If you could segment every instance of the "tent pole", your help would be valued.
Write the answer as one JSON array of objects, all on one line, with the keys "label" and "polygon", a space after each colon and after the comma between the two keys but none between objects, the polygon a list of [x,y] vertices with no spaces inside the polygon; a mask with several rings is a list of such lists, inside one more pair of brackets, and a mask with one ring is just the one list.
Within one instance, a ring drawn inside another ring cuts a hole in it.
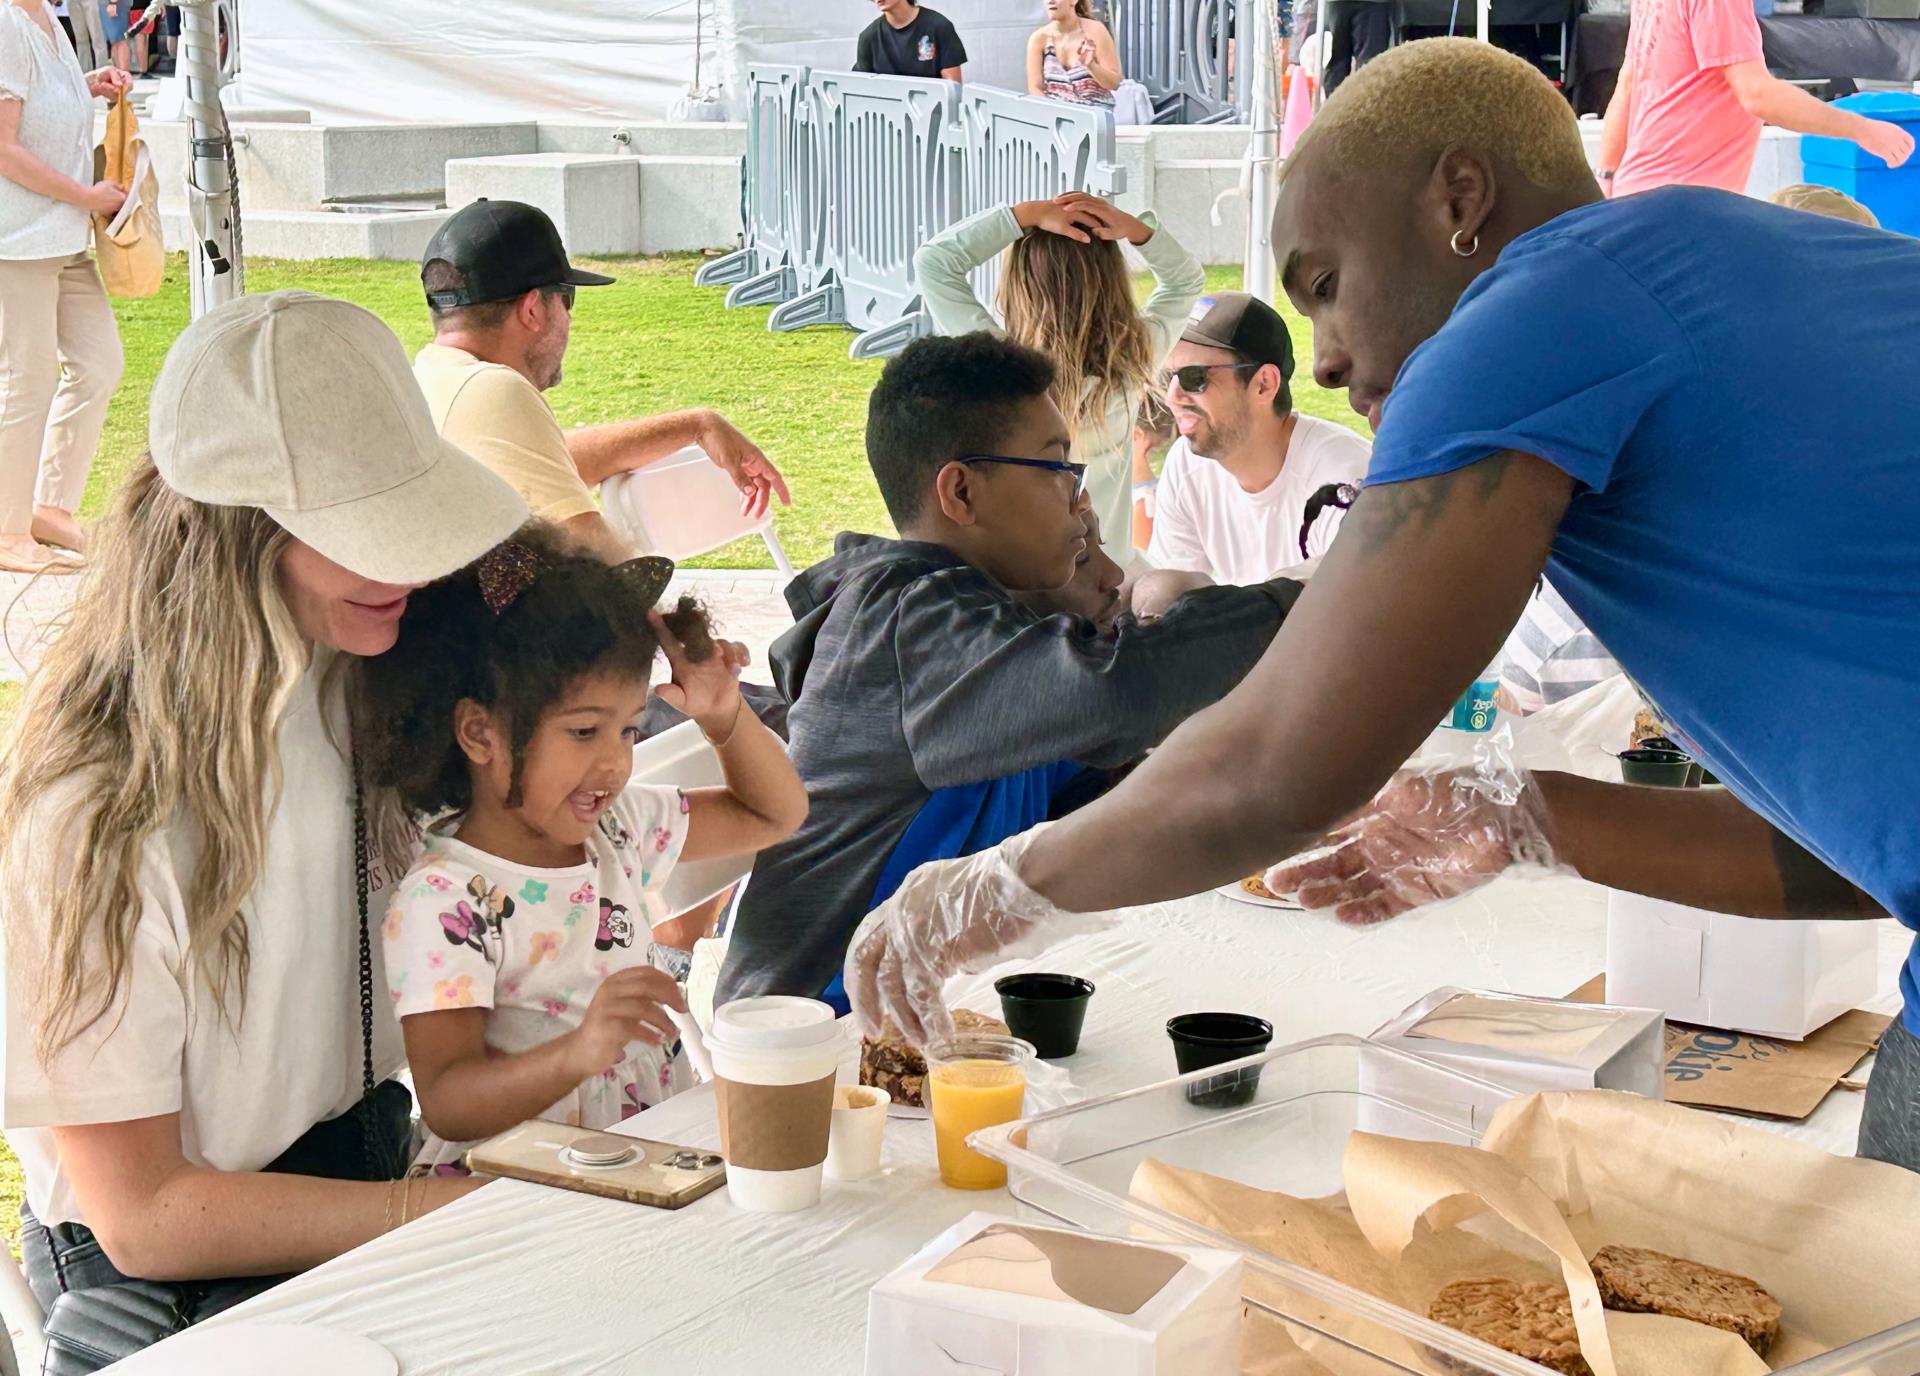
[{"label": "tent pole", "polygon": [[1279,147],[1279,110],[1276,95],[1276,28],[1273,6],[1286,0],[1243,0],[1242,13],[1251,15],[1249,42],[1252,52],[1250,78],[1252,82],[1251,119],[1251,174],[1248,201],[1247,243],[1244,260],[1243,291],[1271,304],[1276,290],[1276,266],[1272,241],[1272,221],[1276,196]]},{"label": "tent pole", "polygon": [[182,32],[178,66],[185,87],[185,111],[189,124],[188,206],[192,240],[189,247],[190,311],[195,319],[244,293],[240,215],[232,140],[221,101],[222,73],[216,0],[173,0],[181,8]]}]

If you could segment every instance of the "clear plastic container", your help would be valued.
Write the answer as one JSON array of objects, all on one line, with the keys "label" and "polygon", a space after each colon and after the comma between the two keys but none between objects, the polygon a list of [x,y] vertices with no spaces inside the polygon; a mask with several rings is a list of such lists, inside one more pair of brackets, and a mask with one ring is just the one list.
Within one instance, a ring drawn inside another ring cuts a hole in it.
[{"label": "clear plastic container", "polygon": [[[1318,1339],[1329,1367],[1344,1376],[1423,1376],[1442,1368],[1467,1376],[1540,1376],[1542,1368],[1224,1234],[1129,1197],[1135,1169],[1149,1158],[1305,1199],[1339,1193],[1349,1134],[1358,1131],[1476,1146],[1511,1091],[1359,1038],[1336,1035],[1268,1051],[1235,1064],[1262,1069],[1254,1102],[1229,1110],[1203,1108],[1187,1100],[1188,1084],[1221,1072],[1221,1067],[1066,1108],[975,1134],[969,1144],[1007,1166],[1012,1196],[1044,1215],[1092,1231],[1226,1248],[1246,1258],[1248,1305]],[[1775,1376],[1912,1376],[1920,1370],[1920,1320],[1780,1371]],[[1411,1341],[1436,1361],[1413,1367],[1397,1357]]]}]

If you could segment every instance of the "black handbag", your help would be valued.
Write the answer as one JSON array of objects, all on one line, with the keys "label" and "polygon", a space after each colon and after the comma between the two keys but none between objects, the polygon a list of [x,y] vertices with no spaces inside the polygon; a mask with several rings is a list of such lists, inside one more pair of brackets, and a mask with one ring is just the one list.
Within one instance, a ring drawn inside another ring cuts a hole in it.
[{"label": "black handbag", "polygon": [[[289,1277],[271,1276],[179,1283],[133,1279],[63,1292],[51,1307],[44,1328],[46,1348],[43,1376],[87,1376],[267,1290]],[[373,1066],[373,995],[369,909],[369,844],[358,758],[354,762],[355,863],[358,907],[359,989],[363,1051],[363,1099],[345,1113],[314,1126],[265,1169],[272,1172],[375,1181],[398,1179],[406,1170],[411,1148],[411,1095],[397,1082],[375,1083]]]}]

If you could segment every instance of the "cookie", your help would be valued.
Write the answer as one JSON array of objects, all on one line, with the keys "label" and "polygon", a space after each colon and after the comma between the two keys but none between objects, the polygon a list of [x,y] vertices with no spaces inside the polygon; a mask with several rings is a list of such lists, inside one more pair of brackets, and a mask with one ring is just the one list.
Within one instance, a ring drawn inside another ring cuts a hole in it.
[{"label": "cookie", "polygon": [[[889,1021],[880,1038],[864,1038],[861,1045],[860,1084],[885,1090],[896,1104],[924,1108],[927,1065],[920,1052],[905,1042],[894,1025]],[[967,1009],[956,1009],[952,1014],[956,1032],[1008,1035],[1008,1028],[1003,1022]]]},{"label": "cookie", "polygon": [[1435,1297],[1429,1308],[1429,1318],[1565,1376],[1593,1376],[1580,1350],[1569,1296],[1564,1286],[1491,1278],[1460,1281],[1447,1285]]},{"label": "cookie", "polygon": [[1614,1311],[1659,1314],[1685,1319],[1737,1334],[1764,1358],[1778,1336],[1782,1310],[1780,1304],[1753,1280],[1692,1261],[1641,1248],[1608,1245],[1596,1253],[1591,1263],[1604,1306]]},{"label": "cookie", "polygon": [[1277,900],[1279,896],[1270,891],[1265,884],[1263,875],[1256,875],[1241,881],[1240,887],[1246,892],[1254,897],[1266,900]]}]

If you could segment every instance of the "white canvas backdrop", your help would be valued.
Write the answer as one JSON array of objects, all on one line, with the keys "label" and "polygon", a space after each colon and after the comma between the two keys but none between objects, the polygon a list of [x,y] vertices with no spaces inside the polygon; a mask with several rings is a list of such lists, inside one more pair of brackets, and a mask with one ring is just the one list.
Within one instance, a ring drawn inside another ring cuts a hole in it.
[{"label": "white canvas backdrop", "polygon": [[[427,0],[241,0],[241,76],[231,104],[309,109],[317,123],[369,123],[646,120],[664,118],[695,78],[696,10],[700,16],[700,81],[720,86],[736,118],[747,64],[764,60],[850,70],[858,31],[877,16],[870,0],[470,0],[466,3],[431,3]],[[1026,36],[1045,20],[1042,0],[946,0],[937,7],[957,26],[969,53],[966,79],[1022,90]]]}]

